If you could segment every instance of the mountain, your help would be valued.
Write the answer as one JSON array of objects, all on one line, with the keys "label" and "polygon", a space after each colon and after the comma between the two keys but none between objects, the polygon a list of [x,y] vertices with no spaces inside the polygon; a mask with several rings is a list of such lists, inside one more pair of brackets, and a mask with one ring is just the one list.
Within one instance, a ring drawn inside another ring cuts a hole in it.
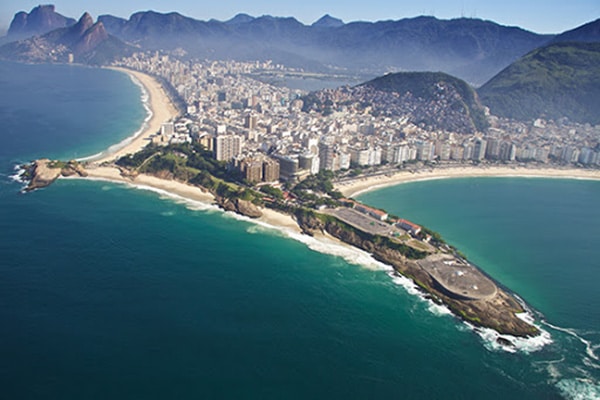
[{"label": "mountain", "polygon": [[583,25],[572,30],[567,31],[555,37],[552,42],[556,43],[561,42],[600,42],[600,19],[591,22]]},{"label": "mountain", "polygon": [[346,87],[335,89],[328,89],[311,93],[303,98],[303,110],[307,112],[314,111],[327,115],[339,110],[349,108],[379,116],[383,115],[394,118],[406,118],[408,122],[430,130],[444,130],[459,133],[470,133],[487,130],[488,124],[484,111],[473,88],[464,81],[444,73],[420,72],[407,72],[388,74],[352,88]]},{"label": "mountain", "polygon": [[29,62],[68,62],[73,61],[81,63],[98,64],[105,64],[116,57],[120,57],[126,54],[130,54],[133,49],[107,33],[102,22],[94,22],[90,14],[84,13],[80,19],[73,25],[67,27],[56,29],[43,35],[10,43],[0,47],[0,58]]},{"label": "mountain", "polygon": [[489,107],[492,114],[505,117],[528,121],[541,117],[556,120],[565,117],[574,122],[600,124],[600,95],[600,43],[566,43],[553,44],[533,51],[508,67],[480,88],[478,92],[482,102]]},{"label": "mountain", "polygon": [[74,24],[76,20],[64,16],[55,12],[55,5],[41,5],[34,8],[28,13],[22,11],[15,14],[8,31],[7,36],[13,40],[21,39],[37,35],[42,35],[55,29],[69,26]]},{"label": "mountain", "polygon": [[265,16],[255,18],[245,14],[240,14],[228,21],[200,21],[175,13],[164,14],[151,11],[134,13],[128,20],[107,16],[99,17],[109,33],[123,40],[151,50],[163,50],[184,49],[190,57],[245,60],[268,59],[293,67],[323,71],[344,71],[379,75],[391,71],[422,71],[441,70],[478,85],[483,83],[526,53],[548,42],[554,36],[536,34],[519,28],[502,26],[492,22],[465,18],[443,21],[432,17],[421,17],[390,21],[345,23],[327,15],[308,27],[293,18]]},{"label": "mountain", "polygon": [[344,25],[344,22],[340,19],[339,19],[332,17],[328,14],[326,14],[318,20],[311,25],[312,27],[323,28],[336,28],[340,27]]},{"label": "mountain", "polygon": [[225,22],[226,24],[231,25],[235,25],[244,23],[248,23],[254,20],[255,18],[247,14],[241,13],[235,16],[231,19]]}]

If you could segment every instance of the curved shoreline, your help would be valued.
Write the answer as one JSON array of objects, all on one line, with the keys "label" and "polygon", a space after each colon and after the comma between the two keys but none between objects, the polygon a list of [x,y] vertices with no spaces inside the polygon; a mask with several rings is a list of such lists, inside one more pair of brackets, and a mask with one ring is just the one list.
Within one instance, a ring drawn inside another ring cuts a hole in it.
[{"label": "curved shoreline", "polygon": [[550,168],[499,167],[495,166],[485,167],[470,167],[463,166],[440,169],[431,169],[424,171],[411,172],[407,171],[401,171],[389,176],[383,175],[371,177],[359,177],[349,180],[335,183],[335,187],[346,197],[354,197],[375,190],[411,182],[445,179],[474,178],[488,177],[509,178],[532,178],[600,180],[600,170],[592,170],[571,168],[567,169]]},{"label": "curved shoreline", "polygon": [[[198,201],[208,206],[214,204],[212,196],[199,188],[176,181],[161,179],[143,174],[133,179],[121,176],[119,168],[99,166],[102,162],[113,161],[121,156],[139,151],[148,143],[148,139],[159,129],[162,123],[176,116],[177,112],[159,83],[151,77],[142,73],[123,69],[119,70],[139,79],[140,83],[148,89],[150,96],[149,106],[153,114],[149,124],[143,132],[134,138],[131,143],[114,152],[90,161],[87,170],[89,177],[83,179],[93,179],[124,183],[136,188],[150,190],[163,194],[178,200],[194,202]],[[487,167],[462,167],[414,172],[399,172],[391,176],[363,177],[341,183],[335,184],[345,195],[350,196],[385,187],[413,181],[437,179],[491,176],[538,177],[548,177],[586,179],[593,179],[600,180],[600,171],[575,170],[571,169],[567,170]],[[280,230],[288,230],[292,229],[294,234],[300,234],[298,224],[290,215],[264,208],[269,213],[257,221]],[[360,250],[352,245],[339,241],[346,247]],[[110,149],[101,154],[108,153]],[[530,339],[537,340],[536,337]]]},{"label": "curved shoreline", "polygon": [[136,153],[150,142],[151,136],[158,132],[163,123],[177,116],[178,112],[165,92],[162,86],[152,77],[141,72],[119,67],[106,67],[109,69],[127,74],[135,84],[141,88],[142,93],[141,95],[142,103],[147,112],[147,115],[139,129],[132,135],[126,138],[120,142],[97,154],[79,159],[78,161],[88,162],[98,164],[105,162],[113,161],[125,155]]}]

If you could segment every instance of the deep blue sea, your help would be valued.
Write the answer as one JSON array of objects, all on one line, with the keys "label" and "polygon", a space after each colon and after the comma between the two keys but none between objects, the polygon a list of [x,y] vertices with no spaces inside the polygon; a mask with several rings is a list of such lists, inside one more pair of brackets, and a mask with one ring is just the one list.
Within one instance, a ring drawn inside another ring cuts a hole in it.
[{"label": "deep blue sea", "polygon": [[125,75],[114,71],[65,66],[0,64],[0,334],[0,399],[151,399],[182,398],[329,399],[335,398],[478,399],[524,399],[599,398],[600,292],[596,289],[600,276],[599,182],[531,179],[479,179],[418,182],[365,194],[360,198],[439,231],[493,277],[518,294],[533,308],[533,314],[552,342],[542,346],[543,340],[522,342],[514,353],[499,347],[490,332],[478,333],[420,296],[407,281],[389,276],[389,270],[366,256],[248,222],[208,206],[174,200],[157,193],[100,181],[62,180],[45,189],[21,195],[22,184],[11,179],[16,164],[40,156],[75,158],[97,153],[137,131],[145,116],[138,87]]}]

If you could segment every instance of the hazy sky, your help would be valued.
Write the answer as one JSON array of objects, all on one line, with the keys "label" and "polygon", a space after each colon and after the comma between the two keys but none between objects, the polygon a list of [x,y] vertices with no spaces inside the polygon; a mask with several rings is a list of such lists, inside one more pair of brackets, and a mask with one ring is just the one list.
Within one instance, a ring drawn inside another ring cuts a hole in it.
[{"label": "hazy sky", "polygon": [[[134,11],[151,10],[162,12],[177,11],[182,14],[203,20],[211,19],[226,20],[241,12],[256,16],[267,14],[275,16],[294,16],[303,23],[310,24],[326,13],[348,22],[360,20],[369,21],[406,18],[421,15],[432,15],[441,19],[449,19],[464,16],[491,20],[504,25],[518,26],[539,33],[559,33],[600,18],[600,0],[502,0],[486,1],[464,0],[297,0],[221,0],[211,1],[189,0],[134,0],[130,1],[118,0],[55,0],[56,11],[66,16],[77,18],[86,10],[95,18],[103,13],[128,18]],[[7,29],[14,14],[18,11],[29,11],[41,2],[38,0],[1,0],[0,5],[0,29]]]}]

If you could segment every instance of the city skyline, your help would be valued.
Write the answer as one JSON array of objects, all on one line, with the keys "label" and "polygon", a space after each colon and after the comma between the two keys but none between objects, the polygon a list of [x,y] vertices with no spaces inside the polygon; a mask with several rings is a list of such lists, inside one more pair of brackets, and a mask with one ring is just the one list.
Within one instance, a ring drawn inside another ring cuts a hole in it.
[{"label": "city skyline", "polygon": [[[201,4],[184,0],[151,0],[142,2],[127,3],[110,0],[101,3],[93,4],[71,0],[53,1],[57,12],[69,17],[77,18],[86,11],[91,13],[94,18],[106,13],[127,19],[133,12],[151,10],[163,13],[174,11],[199,20],[215,19],[225,21],[240,13],[245,13],[253,16],[270,15],[280,17],[293,17],[305,24],[311,24],[325,14],[341,19],[345,22],[362,21],[395,20],[423,15],[430,15],[440,19],[450,19],[464,17],[490,20],[502,25],[515,26],[538,33],[560,33],[594,20],[600,17],[600,3],[593,0],[579,0],[568,2],[554,0],[550,1],[535,0],[528,2],[509,0],[501,3],[463,0],[451,2],[432,0],[417,3],[405,1],[391,3],[387,0],[377,0],[366,3],[353,0],[344,3],[329,1],[306,0],[300,4],[293,2],[278,2],[271,0],[261,0],[249,3],[236,0],[225,3],[218,2],[206,4]],[[39,0],[25,1],[8,0],[0,3],[0,31],[6,31],[15,13],[22,11],[28,12],[39,4]]]}]

